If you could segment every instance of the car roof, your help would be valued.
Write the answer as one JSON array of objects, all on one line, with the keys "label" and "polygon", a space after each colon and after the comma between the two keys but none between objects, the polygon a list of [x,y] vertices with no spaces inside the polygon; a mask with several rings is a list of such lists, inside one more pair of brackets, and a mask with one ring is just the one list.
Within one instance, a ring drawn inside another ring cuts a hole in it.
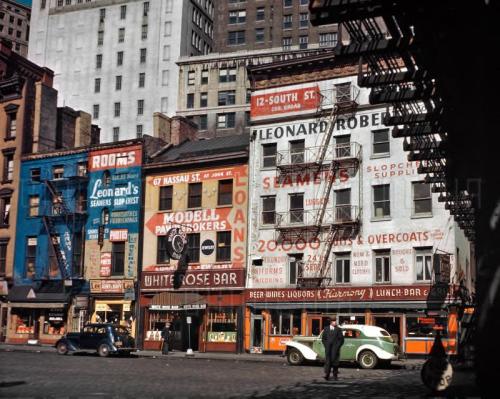
[{"label": "car roof", "polygon": [[370,336],[379,336],[381,335],[381,331],[386,331],[382,328],[377,326],[366,325],[354,324],[345,324],[340,326],[342,327],[340,328],[347,329],[357,329],[362,331],[365,335]]}]

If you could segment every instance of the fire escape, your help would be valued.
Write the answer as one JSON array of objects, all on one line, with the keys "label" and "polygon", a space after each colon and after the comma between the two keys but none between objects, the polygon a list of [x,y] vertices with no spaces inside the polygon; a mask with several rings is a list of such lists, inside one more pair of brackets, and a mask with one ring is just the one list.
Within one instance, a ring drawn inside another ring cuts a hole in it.
[{"label": "fire escape", "polygon": [[359,87],[349,84],[337,85],[331,90],[321,93],[322,100],[318,112],[318,119],[326,123],[326,128],[319,146],[305,148],[304,142],[290,142],[290,149],[286,151],[278,151],[276,160],[277,170],[277,178],[280,182],[294,175],[308,173],[312,182],[317,179],[323,181],[318,198],[322,201],[318,208],[305,210],[303,205],[292,208],[287,212],[276,214],[275,225],[278,242],[290,242],[318,240],[321,244],[318,264],[314,271],[306,273],[303,261],[298,262],[297,283],[297,288],[322,287],[329,285],[331,281],[331,263],[329,259],[331,250],[336,240],[355,237],[359,231],[360,219],[360,207],[349,203],[337,204],[333,207],[329,206],[334,183],[339,176],[339,170],[344,169],[356,171],[361,161],[361,144],[354,142],[331,144],[333,135],[338,118],[349,116],[356,112],[358,104]]},{"label": "fire escape", "polygon": [[336,47],[337,55],[360,55],[358,85],[371,89],[370,104],[389,104],[384,122],[388,126],[393,126],[392,136],[396,138],[404,138],[404,150],[409,151],[408,160],[418,162],[418,172],[425,175],[425,182],[431,184],[431,191],[439,194],[438,200],[445,203],[445,207],[449,211],[470,241],[475,241],[473,197],[464,187],[457,187],[451,177],[449,161],[449,137],[443,115],[444,105],[439,85],[426,66],[427,61],[422,53],[423,40],[415,32],[412,16],[418,14],[418,1],[413,5],[403,2],[386,2],[381,0],[363,1],[326,1],[316,0],[310,2],[311,22],[315,26],[323,24],[341,23],[350,37],[350,45]]},{"label": "fire escape", "polygon": [[[76,192],[82,194],[86,191],[80,189],[81,183],[87,180],[86,171],[79,171],[78,175],[64,178],[59,176],[42,181],[47,189],[51,199],[51,205],[42,216],[43,223],[49,237],[52,248],[54,252],[62,280],[71,280],[73,272],[69,268],[70,262],[68,262],[65,252],[61,245],[61,238],[57,226],[63,224],[66,231],[74,232],[76,227],[83,221],[86,215],[86,195],[80,198],[80,202],[75,196],[75,203],[73,207],[69,206],[62,193],[63,188],[73,186],[77,187]],[[73,243],[73,233],[70,238]]]}]

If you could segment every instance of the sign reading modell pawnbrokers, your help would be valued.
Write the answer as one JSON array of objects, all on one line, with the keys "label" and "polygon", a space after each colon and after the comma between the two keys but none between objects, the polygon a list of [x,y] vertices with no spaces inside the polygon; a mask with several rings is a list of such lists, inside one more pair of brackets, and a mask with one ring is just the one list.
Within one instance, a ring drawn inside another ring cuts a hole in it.
[{"label": "sign reading modell pawnbrokers", "polygon": [[302,85],[295,88],[286,90],[279,88],[259,91],[251,97],[251,119],[257,120],[274,116],[285,116],[292,114],[307,112],[317,109],[320,103],[320,98],[319,87],[316,85]]},{"label": "sign reading modell pawnbrokers", "polygon": [[[179,289],[191,289],[195,288],[199,290],[202,289],[244,289],[244,269],[232,269],[230,270],[190,270],[180,277],[181,281]],[[152,291],[164,289],[174,289],[174,282],[177,277],[175,272],[143,272],[141,279],[141,290],[146,291],[150,290]]]}]

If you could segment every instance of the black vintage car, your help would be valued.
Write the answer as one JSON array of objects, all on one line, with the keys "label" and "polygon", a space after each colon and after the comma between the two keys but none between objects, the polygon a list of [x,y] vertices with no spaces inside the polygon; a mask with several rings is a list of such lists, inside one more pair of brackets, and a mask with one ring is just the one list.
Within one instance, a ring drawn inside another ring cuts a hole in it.
[{"label": "black vintage car", "polygon": [[55,346],[59,354],[64,355],[70,352],[77,351],[96,351],[100,356],[104,357],[110,354],[122,354],[127,355],[136,350],[134,338],[130,334],[128,330],[124,327],[106,323],[98,323],[96,324],[89,324],[84,327],[80,333],[68,333],[56,342]]}]

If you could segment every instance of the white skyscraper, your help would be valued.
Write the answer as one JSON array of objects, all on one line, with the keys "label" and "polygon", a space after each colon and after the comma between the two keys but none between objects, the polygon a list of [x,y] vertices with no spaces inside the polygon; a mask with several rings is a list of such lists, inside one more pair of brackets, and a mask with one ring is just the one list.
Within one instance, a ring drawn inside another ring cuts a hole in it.
[{"label": "white skyscraper", "polygon": [[28,58],[39,65],[46,66],[55,72],[54,86],[59,92],[59,104],[83,110],[92,114],[93,122],[101,127],[101,142],[107,142],[137,137],[143,134],[153,134],[153,112],[161,112],[167,115],[174,115],[177,105],[178,79],[178,68],[176,62],[180,56],[208,54],[212,48],[213,18],[214,8],[212,0],[33,0],[29,51]]}]

